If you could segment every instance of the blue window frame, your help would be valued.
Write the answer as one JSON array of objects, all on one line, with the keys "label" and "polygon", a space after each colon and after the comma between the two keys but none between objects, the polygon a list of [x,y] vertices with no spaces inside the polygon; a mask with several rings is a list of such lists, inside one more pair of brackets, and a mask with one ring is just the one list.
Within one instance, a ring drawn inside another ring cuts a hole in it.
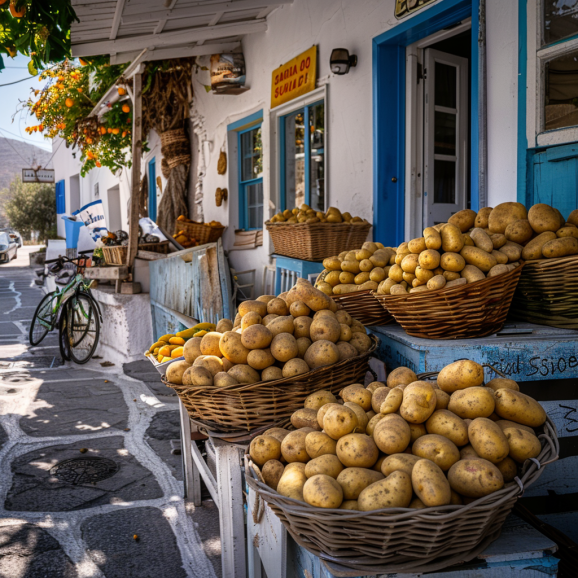
[{"label": "blue window frame", "polygon": [[263,229],[263,155],[262,144],[261,121],[237,132],[238,143],[239,167],[239,228],[247,230]]},{"label": "blue window frame", "polygon": [[56,183],[55,189],[56,199],[56,214],[63,214],[66,212],[65,193],[65,180],[61,180]]},{"label": "blue window frame", "polygon": [[293,111],[279,118],[280,152],[280,210],[291,209],[306,204],[316,211],[325,211],[325,103],[321,100]]},{"label": "blue window frame", "polygon": [[156,158],[154,157],[148,162],[148,214],[149,218],[156,222],[157,215],[157,211],[156,170]]}]

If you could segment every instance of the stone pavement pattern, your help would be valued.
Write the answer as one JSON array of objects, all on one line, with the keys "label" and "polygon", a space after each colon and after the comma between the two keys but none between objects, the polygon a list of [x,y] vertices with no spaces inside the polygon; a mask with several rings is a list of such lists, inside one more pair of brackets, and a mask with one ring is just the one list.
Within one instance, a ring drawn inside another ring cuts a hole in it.
[{"label": "stone pavement pattern", "polygon": [[[28,247],[21,248],[18,261],[0,267],[0,578],[216,578],[220,576],[220,546],[217,509],[210,499],[199,509],[183,501],[181,456],[171,453],[180,431],[177,401],[172,391],[167,389],[147,361],[130,363],[124,368],[100,366],[104,359],[93,360],[84,366],[64,365],[60,358],[56,332],[48,335],[39,346],[30,348],[27,335],[33,313],[42,295],[28,266]],[[76,482],[61,479],[56,465],[67,459],[112,459],[106,479],[94,482],[76,478]]]}]

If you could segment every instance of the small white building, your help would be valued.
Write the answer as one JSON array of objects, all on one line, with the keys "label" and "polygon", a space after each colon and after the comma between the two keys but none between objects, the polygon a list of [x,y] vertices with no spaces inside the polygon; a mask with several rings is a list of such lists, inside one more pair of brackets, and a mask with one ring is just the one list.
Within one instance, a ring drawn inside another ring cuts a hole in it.
[{"label": "small white building", "polygon": [[[203,194],[199,206],[194,207],[194,190],[189,190],[189,214],[227,225],[224,242],[232,268],[256,271],[257,293],[264,268],[270,263],[274,249],[266,232],[261,246],[248,250],[233,250],[236,230],[260,230],[274,213],[304,202],[321,211],[332,205],[373,222],[372,237],[391,246],[421,234],[424,226],[443,221],[459,209],[492,206],[505,201],[545,202],[556,206],[565,215],[578,206],[578,17],[578,2],[571,0],[241,0],[190,5],[181,0],[164,9],[143,2],[110,3],[110,19],[101,22],[88,39],[82,29],[72,31],[73,55],[110,54],[113,62],[132,60],[146,47],[145,59],[197,56],[193,79],[194,99],[189,126],[193,150],[191,187]],[[86,179],[79,178],[79,164],[63,146],[54,157],[57,180],[65,180],[67,213],[96,198],[103,199],[110,229],[125,227],[130,175],[112,175],[107,169],[93,170]],[[211,54],[243,52],[246,70],[245,92],[219,94],[205,89],[210,83]],[[341,48],[357,59],[346,74],[335,74],[329,65],[332,51]],[[149,138],[151,151],[144,156],[142,170],[161,175],[159,138]],[[81,23],[92,18],[88,4],[75,6]],[[228,189],[228,200],[218,207],[214,199],[217,187]],[[221,152],[227,153],[227,173],[218,174],[217,165]],[[161,194],[152,178],[153,196]]]}]

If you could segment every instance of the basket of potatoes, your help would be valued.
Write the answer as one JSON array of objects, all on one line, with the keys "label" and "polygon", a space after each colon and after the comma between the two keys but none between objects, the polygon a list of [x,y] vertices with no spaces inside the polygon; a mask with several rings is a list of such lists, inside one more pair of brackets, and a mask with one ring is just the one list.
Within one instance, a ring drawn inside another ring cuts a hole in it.
[{"label": "basket of potatoes", "polygon": [[369,357],[376,348],[377,338],[368,336],[364,326],[339,307],[335,302],[304,279],[300,279],[291,290],[278,296],[262,296],[255,300],[240,303],[235,321],[221,320],[216,327],[201,338],[193,337],[186,342],[183,348],[184,361],[177,361],[169,365],[163,382],[175,390],[192,418],[210,431],[229,434],[250,431],[276,423],[288,423],[292,414],[302,406],[306,397],[321,388],[337,392],[353,380],[362,380],[368,370]]},{"label": "basket of potatoes", "polygon": [[517,382],[499,376],[484,384],[484,367],[470,360],[461,360],[444,367],[433,381],[420,380],[410,368],[397,368],[388,375],[387,383],[355,384],[342,389],[339,400],[330,391],[319,391],[306,398],[303,408],[292,416],[293,431],[276,427],[253,439],[246,455],[246,479],[251,489],[272,508],[296,542],[340,571],[363,574],[414,573],[433,571],[474,558],[499,536],[502,524],[522,492],[540,476],[545,466],[558,458],[559,446],[554,426],[539,403],[520,392]]},{"label": "basket of potatoes", "polygon": [[302,260],[320,261],[329,255],[335,254],[361,246],[366,239],[371,227],[370,223],[360,217],[353,217],[347,212],[341,213],[336,207],[330,207],[325,213],[311,209],[308,205],[304,204],[299,208],[288,209],[274,216],[264,224],[271,236],[276,254]]},{"label": "basket of potatoes", "polygon": [[557,209],[545,204],[538,204],[531,207],[527,215],[527,221],[532,231],[533,235],[523,249],[522,256],[526,262],[511,305],[511,318],[518,320],[568,329],[578,329],[578,209],[573,211],[565,221]]},{"label": "basket of potatoes", "polygon": [[[424,229],[423,236],[398,245],[392,266],[387,268],[387,278],[379,284],[374,296],[409,335],[429,339],[452,339],[482,337],[497,332],[505,321],[524,263],[521,258],[524,247],[515,241],[510,241],[503,233],[492,233],[487,210],[483,209],[479,212],[464,210],[453,215],[448,222]],[[500,210],[501,205],[491,212]]]}]

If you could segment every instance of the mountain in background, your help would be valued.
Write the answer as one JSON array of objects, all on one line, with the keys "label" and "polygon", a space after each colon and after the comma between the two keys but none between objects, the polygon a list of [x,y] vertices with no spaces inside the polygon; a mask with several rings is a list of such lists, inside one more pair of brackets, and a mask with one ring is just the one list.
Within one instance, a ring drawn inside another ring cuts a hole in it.
[{"label": "mountain in background", "polygon": [[51,159],[52,153],[37,146],[13,139],[9,139],[0,137],[0,190],[8,187],[13,178],[18,175],[22,175],[22,168],[31,168],[39,165],[43,168],[53,168],[51,160],[47,167],[45,164]]}]

